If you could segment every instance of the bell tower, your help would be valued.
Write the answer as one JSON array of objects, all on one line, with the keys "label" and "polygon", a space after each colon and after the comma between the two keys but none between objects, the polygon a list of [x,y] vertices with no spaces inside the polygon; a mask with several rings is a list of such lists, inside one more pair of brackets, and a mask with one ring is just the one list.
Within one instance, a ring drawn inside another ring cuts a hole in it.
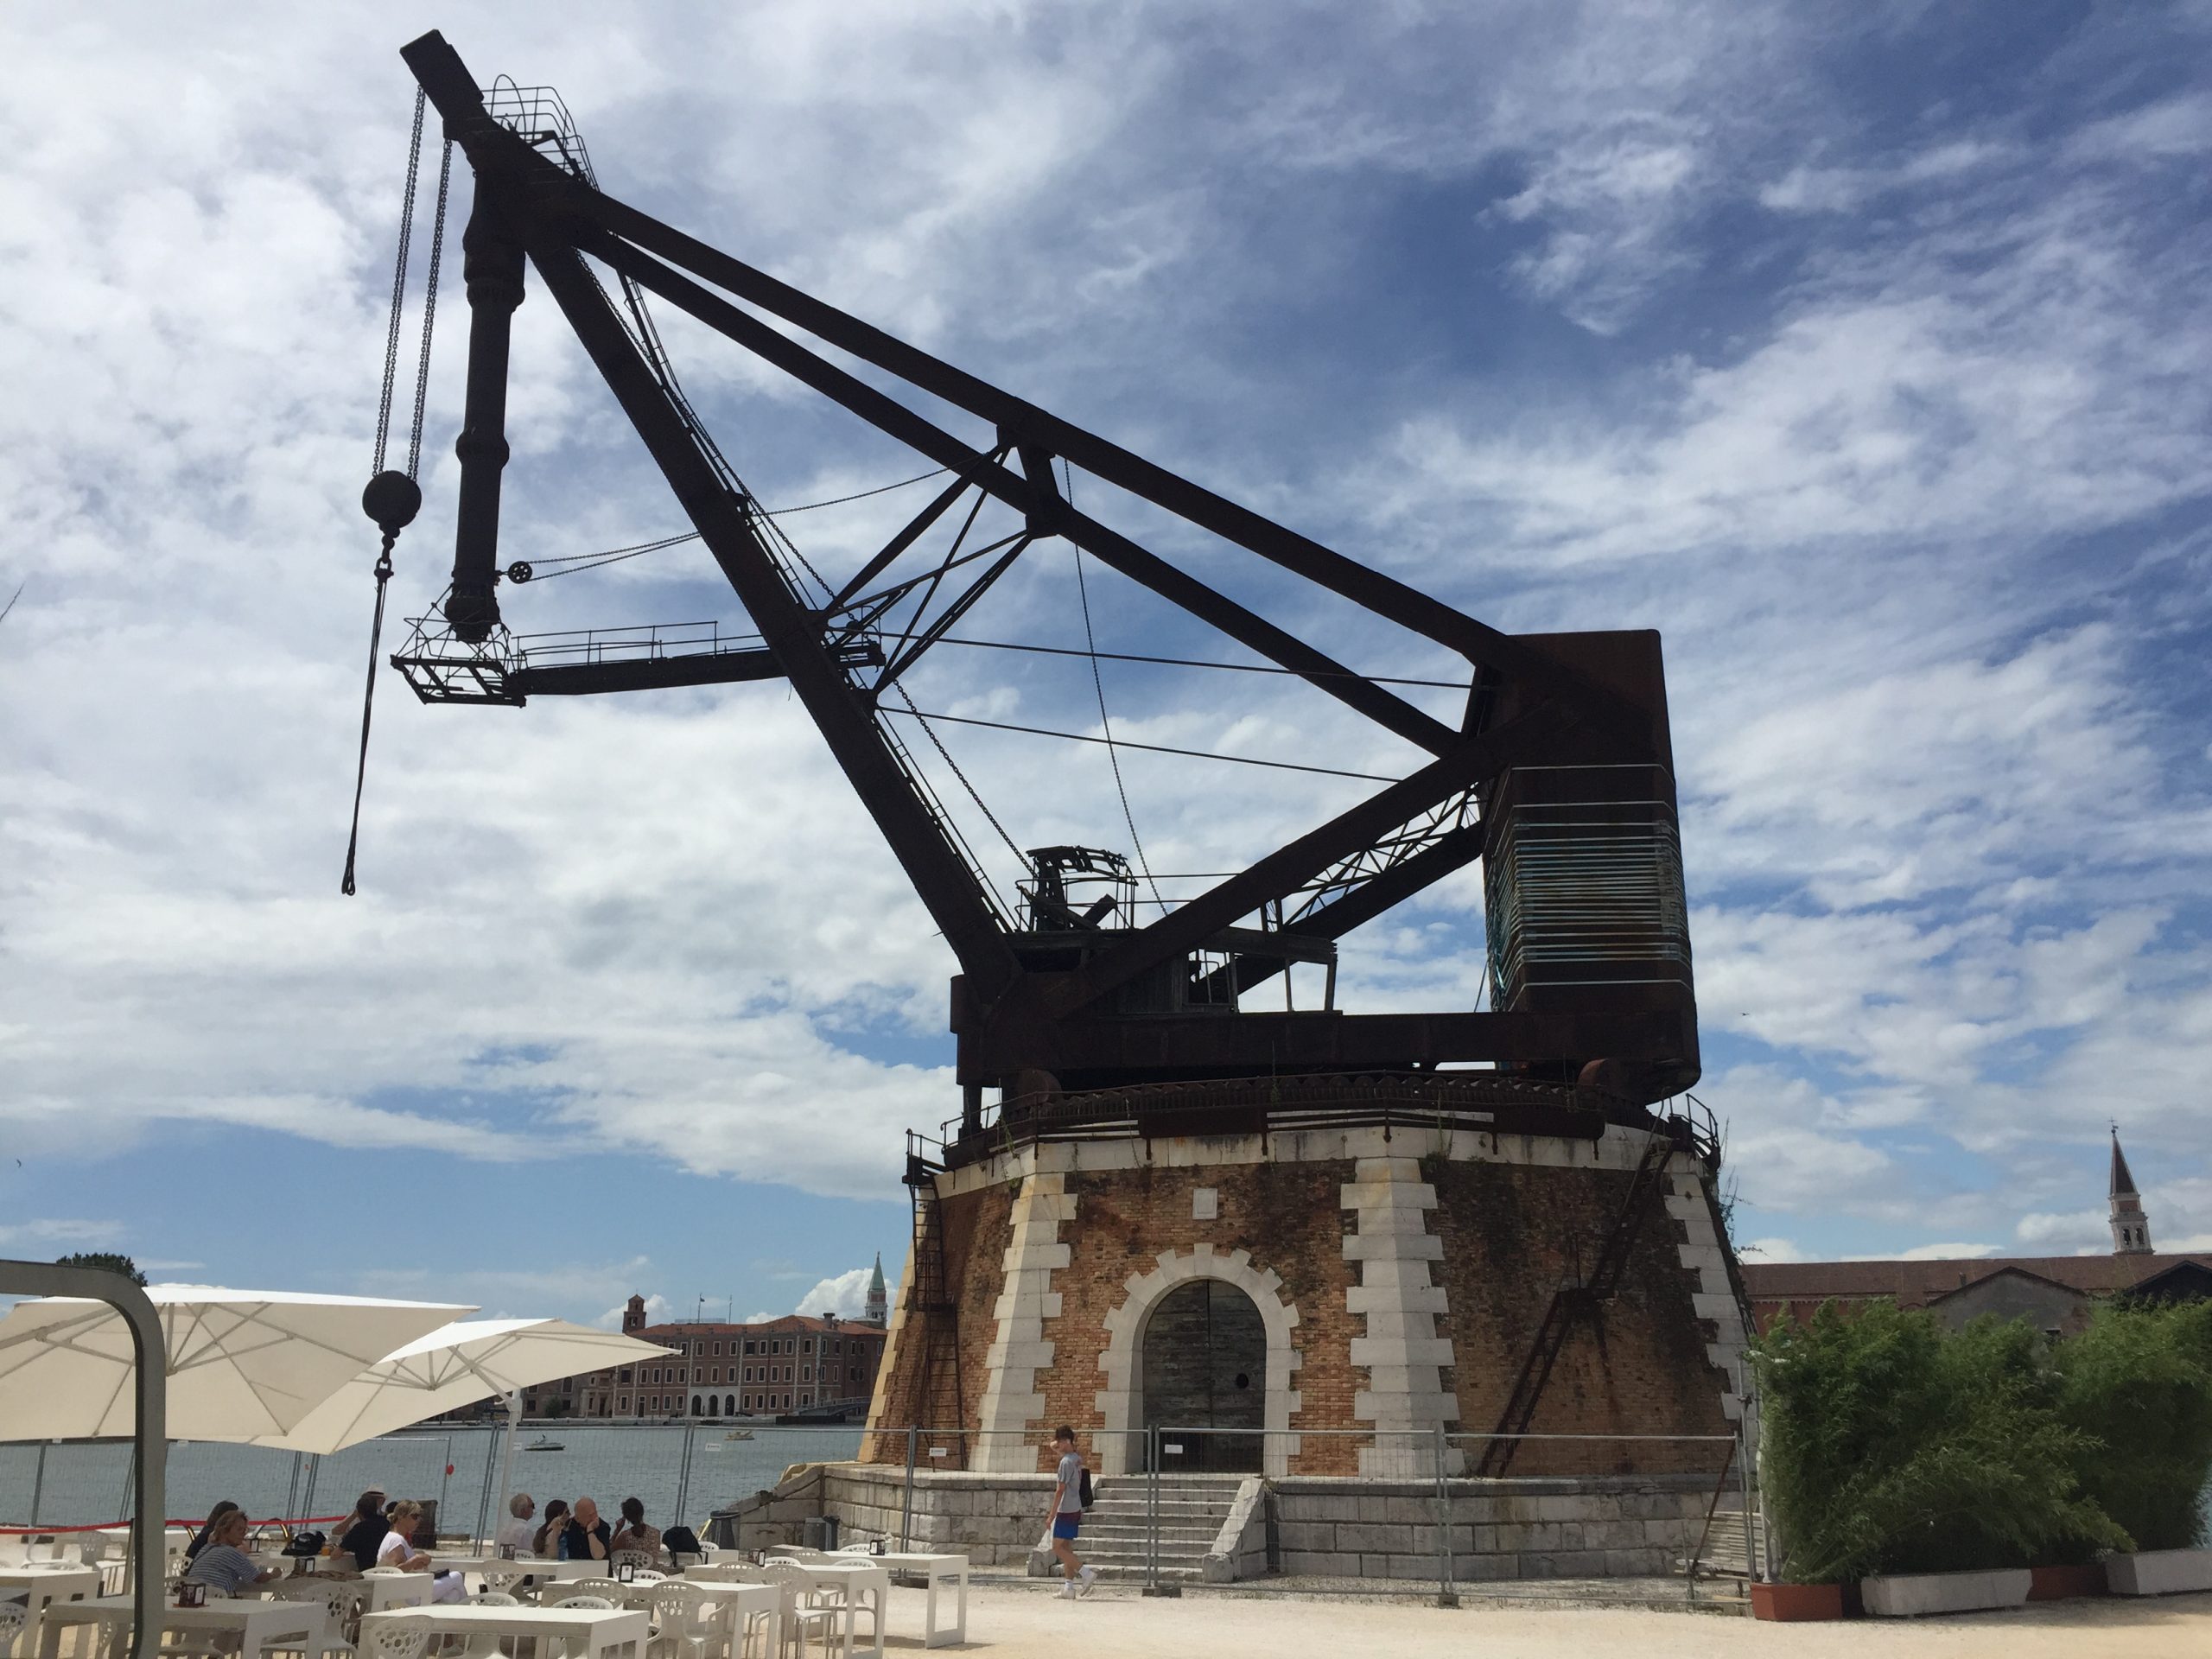
[{"label": "bell tower", "polygon": [[866,1295],[864,1322],[880,1327],[887,1325],[887,1298],[886,1283],[881,1268],[880,1255],[878,1251],[875,1259],[872,1276]]},{"label": "bell tower", "polygon": [[2116,1124],[2113,1125],[2109,1196],[2109,1220],[2115,1254],[2151,1254],[2152,1249],[2145,1215],[2118,1138]]},{"label": "bell tower", "polygon": [[634,1294],[628,1300],[622,1314],[621,1331],[625,1335],[634,1335],[644,1329],[647,1322],[646,1304],[641,1294]]}]

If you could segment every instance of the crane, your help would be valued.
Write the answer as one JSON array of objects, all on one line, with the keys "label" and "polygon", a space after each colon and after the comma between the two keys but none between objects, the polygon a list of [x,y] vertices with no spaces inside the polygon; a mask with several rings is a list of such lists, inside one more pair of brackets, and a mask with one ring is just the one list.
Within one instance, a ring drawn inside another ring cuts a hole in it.
[{"label": "crane", "polygon": [[[435,30],[402,53],[474,184],[462,245],[469,327],[451,588],[391,661],[424,702],[525,704],[531,697],[766,680],[791,688],[957,961],[950,996],[963,1137],[982,1134],[985,1090],[1011,1103],[1182,1079],[1401,1074],[1482,1066],[1592,1099],[1629,1122],[1698,1077],[1697,1030],[1661,642],[1650,631],[1509,634],[892,335],[605,193],[558,95],[501,79],[487,91]],[[899,722],[936,736],[905,694],[912,673],[1025,554],[1065,542],[1416,749],[1420,762],[1239,871],[1147,917],[1125,855],[1094,846],[1027,849],[1016,903],[1001,899],[918,766]],[[663,475],[692,532],[724,575],[753,626],[743,637],[702,631],[535,642],[508,629],[505,611],[537,571],[499,552],[512,319],[531,275],[559,310]],[[946,481],[855,571],[835,583],[811,569],[731,467],[684,394],[646,305],[674,308],[912,450]],[[1133,498],[1453,655],[1465,666],[1458,718],[1442,718],[1224,593],[1113,524],[1092,498]],[[1334,1006],[1337,941],[1476,860],[1483,861],[1491,1007],[1423,1013],[1351,1013]],[[1319,1008],[1250,1008],[1243,995],[1300,963],[1321,965],[1331,989]],[[974,423],[963,435],[885,384]],[[1011,518],[1002,537],[972,534],[985,505]],[[1111,487],[1073,499],[1078,476]]]}]

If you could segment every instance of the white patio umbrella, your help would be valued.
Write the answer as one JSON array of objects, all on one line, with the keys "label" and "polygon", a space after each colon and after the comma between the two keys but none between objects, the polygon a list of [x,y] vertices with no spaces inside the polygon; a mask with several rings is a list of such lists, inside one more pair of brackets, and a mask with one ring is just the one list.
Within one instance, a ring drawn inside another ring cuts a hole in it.
[{"label": "white patio umbrella", "polygon": [[309,1452],[329,1453],[476,1402],[570,1376],[670,1357],[666,1348],[556,1319],[482,1319],[448,1323],[398,1348],[345,1383],[284,1433],[263,1437],[257,1443]]},{"label": "white patio umbrella", "polygon": [[[156,1285],[145,1289],[161,1319],[167,1344],[168,1434],[173,1438],[238,1442],[285,1433],[362,1370],[410,1341],[474,1309],[467,1306],[182,1285]],[[131,1435],[134,1431],[132,1338],[124,1319],[105,1302],[44,1297],[19,1303],[0,1322],[0,1441]]]},{"label": "white patio umbrella", "polygon": [[512,1489],[512,1458],[520,1414],[520,1389],[563,1377],[668,1357],[668,1350],[632,1338],[556,1319],[458,1320],[416,1339],[360,1373],[283,1435],[267,1437],[260,1443],[322,1455],[499,1394],[508,1395],[508,1423],[502,1444],[498,1514],[504,1514]]}]

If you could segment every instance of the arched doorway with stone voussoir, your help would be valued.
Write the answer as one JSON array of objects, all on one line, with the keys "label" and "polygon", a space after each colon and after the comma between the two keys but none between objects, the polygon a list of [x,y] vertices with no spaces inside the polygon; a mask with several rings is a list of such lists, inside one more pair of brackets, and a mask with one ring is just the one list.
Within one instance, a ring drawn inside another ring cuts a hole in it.
[{"label": "arched doorway with stone voussoir", "polygon": [[1103,1427],[1096,1446],[1102,1475],[1141,1472],[1147,1424],[1264,1431],[1185,1436],[1181,1456],[1162,1458],[1164,1469],[1286,1474],[1298,1446],[1288,1424],[1301,1402],[1291,1382],[1302,1360],[1294,1344],[1298,1310],[1281,1297],[1279,1276],[1254,1267],[1246,1250],[1217,1255],[1204,1244],[1192,1252],[1166,1252],[1152,1272],[1131,1278],[1127,1296],[1103,1320],[1109,1343],[1099,1361],[1105,1385],[1096,1396]]}]

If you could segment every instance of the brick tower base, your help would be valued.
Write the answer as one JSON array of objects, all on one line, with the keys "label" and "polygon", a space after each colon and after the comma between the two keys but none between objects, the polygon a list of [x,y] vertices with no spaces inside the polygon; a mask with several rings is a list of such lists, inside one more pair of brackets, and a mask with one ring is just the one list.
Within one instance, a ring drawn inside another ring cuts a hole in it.
[{"label": "brick tower base", "polygon": [[[938,1171],[892,1318],[861,1463],[904,1463],[910,1425],[936,1432],[938,1473],[1035,1474],[1051,1467],[1045,1443],[1059,1422],[1077,1428],[1090,1468],[1108,1478],[1143,1468],[1148,1422],[1238,1430],[1192,1441],[1177,1468],[1391,1480],[1435,1474],[1437,1425],[1448,1433],[1448,1474],[1506,1472],[1482,1461],[1558,1293],[1599,1278],[1611,1294],[1578,1302],[1526,1426],[1531,1434],[1717,1438],[1517,1441],[1509,1470],[1515,1478],[1685,1476],[1719,1469],[1741,1413],[1743,1324],[1712,1191],[1713,1169],[1680,1127],[1630,1127],[1586,1112],[1453,1106],[1427,1120],[1400,1105],[1375,1109],[1376,1085],[1352,1079],[1301,1079],[1299,1109],[1248,1133],[1147,1135],[1164,1120],[1131,1090],[1122,1133],[1101,1133],[1100,1096],[1084,1097],[1084,1138],[1034,1136]],[[917,1288],[936,1278],[936,1307],[921,1306]]]}]

